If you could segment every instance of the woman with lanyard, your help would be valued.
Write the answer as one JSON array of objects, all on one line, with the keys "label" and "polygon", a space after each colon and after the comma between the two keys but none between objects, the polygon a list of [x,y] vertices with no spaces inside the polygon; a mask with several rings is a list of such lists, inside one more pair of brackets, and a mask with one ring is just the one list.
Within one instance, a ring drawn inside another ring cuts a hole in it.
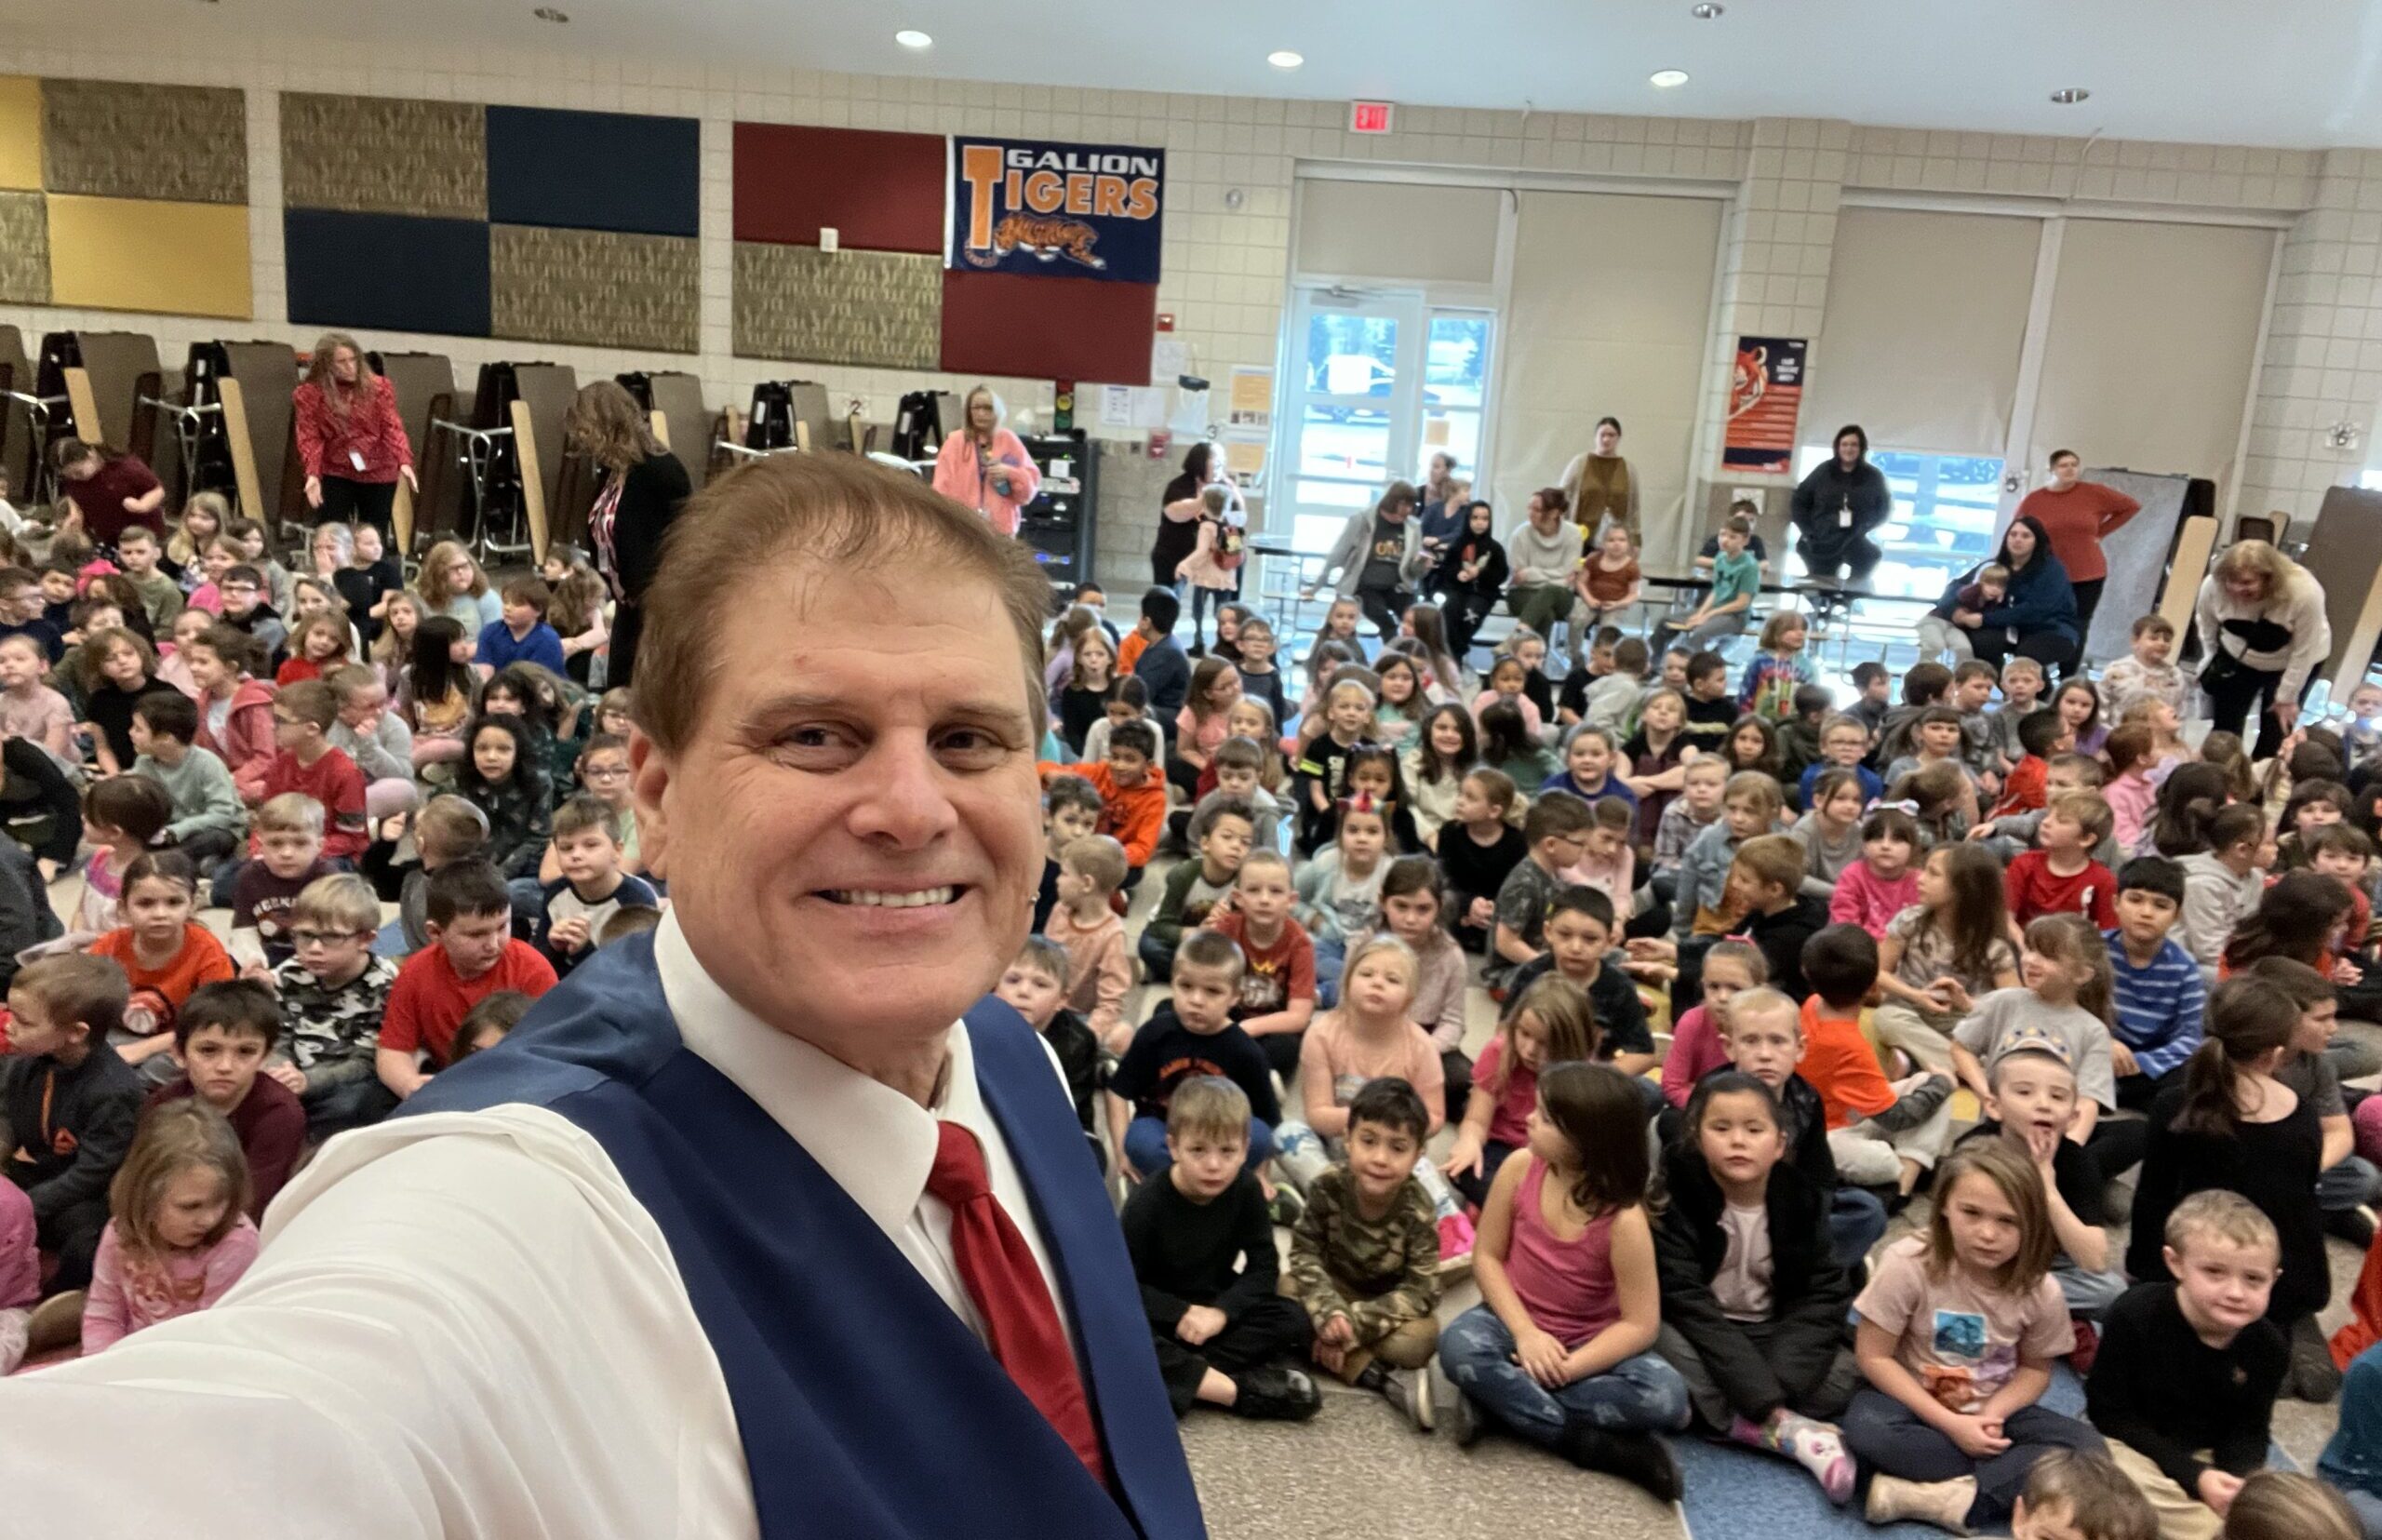
[{"label": "woman with lanyard", "polygon": [[1790,519],[1799,535],[1797,548],[1813,580],[1834,583],[1841,570],[1846,581],[1857,584],[1866,581],[1883,555],[1868,535],[1892,516],[1893,497],[1884,475],[1867,460],[1868,442],[1863,428],[1848,424],[1836,435],[1834,456],[1814,468],[1792,492]]},{"label": "woman with lanyard", "polygon": [[294,435],[305,477],[303,493],[324,521],[349,524],[368,522],[386,538],[392,527],[395,489],[400,478],[418,492],[409,443],[390,382],[371,368],[353,336],[332,331],[320,337],[313,348],[305,379],[293,390]]},{"label": "woman with lanyard", "polygon": [[2080,636],[2087,636],[2108,577],[2108,562],[2100,542],[2132,518],[2142,507],[2136,500],[2112,488],[2080,478],[2081,459],[2073,449],[2055,449],[2049,462],[2050,482],[2031,492],[2021,502],[2016,512],[2040,523],[2073,583]]},{"label": "woman with lanyard", "polygon": [[79,529],[92,542],[99,555],[113,560],[116,542],[127,528],[138,524],[151,529],[162,541],[166,530],[160,511],[166,491],[151,469],[138,457],[101,444],[69,438],[59,442],[52,453],[52,462],[72,509],[60,525],[61,529]]},{"label": "woman with lanyard", "polygon": [[1039,474],[1017,435],[1003,425],[1006,406],[988,385],[978,384],[965,397],[963,432],[945,440],[938,454],[932,481],[935,490],[983,515],[997,533],[1014,536],[1020,528],[1023,507],[1033,500],[1039,489]]},{"label": "woman with lanyard", "polygon": [[1178,577],[1179,565],[1196,550],[1201,492],[1220,475],[1214,445],[1204,441],[1193,445],[1185,454],[1181,472],[1168,483],[1161,496],[1161,516],[1151,554],[1154,585],[1180,591]]},{"label": "woman with lanyard", "polygon": [[2215,730],[2241,733],[2253,702],[2263,704],[2253,757],[2271,757],[2297,722],[2300,695],[2314,673],[2326,662],[2334,646],[2323,589],[2312,575],[2265,541],[2244,540],[2228,548],[2200,589],[2194,613],[2204,661],[2198,681],[2209,703]]},{"label": "woman with lanyard", "polygon": [[596,565],[616,603],[605,676],[609,688],[629,686],[643,624],[641,601],[660,564],[664,536],[692,489],[684,465],[655,438],[648,414],[617,382],[604,379],[582,388],[565,417],[566,436],[572,448],[594,460],[604,478],[588,519]]},{"label": "woman with lanyard", "polygon": [[2008,656],[2024,656],[2041,663],[2047,675],[2076,667],[2081,650],[2074,593],[2066,569],[2052,549],[2041,525],[2022,514],[2011,525],[1993,561],[2011,572],[2002,602],[1982,611],[1962,608],[1956,602],[1960,590],[1975,582],[1977,568],[1954,580],[1945,594],[1953,624],[1965,630],[1975,658],[1999,667]]},{"label": "woman with lanyard", "polygon": [[1618,451],[1623,431],[1616,417],[1601,417],[1597,425],[1593,449],[1579,455],[1566,470],[1560,486],[1572,501],[1572,516],[1591,546],[1600,542],[1601,531],[1609,524],[1620,524],[1629,531],[1633,547],[1642,548],[1639,490],[1629,463]]}]

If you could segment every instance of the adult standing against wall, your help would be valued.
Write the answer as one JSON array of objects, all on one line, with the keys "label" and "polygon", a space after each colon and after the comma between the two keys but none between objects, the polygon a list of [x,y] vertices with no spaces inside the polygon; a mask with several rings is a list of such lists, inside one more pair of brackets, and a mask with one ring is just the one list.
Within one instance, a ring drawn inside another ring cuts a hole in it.
[{"label": "adult standing against wall", "polygon": [[1155,585],[1178,589],[1178,566],[1196,549],[1201,492],[1216,476],[1217,457],[1214,445],[1204,441],[1195,444],[1186,451],[1180,473],[1169,481],[1161,496],[1160,525],[1150,554]]},{"label": "adult standing against wall", "polygon": [[1572,505],[1572,516],[1591,545],[1598,543],[1607,524],[1618,523],[1628,529],[1634,547],[1643,548],[1639,484],[1629,462],[1618,452],[1623,432],[1617,418],[1606,416],[1598,421],[1593,448],[1575,457],[1564,472],[1561,486]]},{"label": "adult standing against wall", "polygon": [[2254,755],[2270,757],[2296,723],[2302,690],[2329,657],[2333,645],[2324,591],[2315,577],[2265,541],[2244,540],[2228,548],[2201,587],[2194,612],[2204,661],[2198,682],[2208,699],[2215,730],[2241,733],[2253,702],[2262,705]]},{"label": "adult standing against wall", "polygon": [[655,438],[649,414],[617,381],[601,380],[582,387],[565,417],[567,441],[596,462],[603,478],[589,516],[589,536],[599,575],[603,578],[616,606],[607,656],[607,685],[618,689],[631,684],[643,625],[643,598],[660,566],[663,539],[693,489],[683,463]]},{"label": "adult standing against wall", "polygon": [[1017,435],[1005,425],[1006,405],[989,386],[981,383],[969,392],[963,407],[964,431],[945,439],[937,456],[933,482],[936,490],[984,516],[997,533],[1013,537],[1021,527],[1022,510],[1039,491],[1039,473]]},{"label": "adult standing against wall", "polygon": [[293,392],[294,434],[301,459],[307,502],[323,521],[368,522],[386,538],[392,529],[395,489],[400,478],[418,493],[411,449],[391,382],[373,368],[354,338],[342,332],[327,332],[314,342],[306,376]]},{"label": "adult standing against wall", "polygon": [[1968,636],[1974,657],[1998,667],[2008,656],[2025,656],[2041,663],[2048,674],[2073,668],[2080,658],[2081,635],[2071,582],[2041,525],[2023,514],[2013,521],[1993,561],[2008,569],[2010,576],[2002,602],[1983,611],[1958,607],[1958,591],[1975,581],[1975,569],[1954,580],[1944,598],[1952,607],[1951,620]]},{"label": "adult standing against wall", "polygon": [[138,457],[102,443],[69,438],[59,442],[51,456],[63,492],[73,506],[60,528],[82,530],[103,556],[113,556],[116,542],[127,528],[139,523],[164,538],[162,508],[166,491],[151,469]]},{"label": "adult standing against wall", "polygon": [[[505,1044],[441,1070],[389,1121],[340,1137],[274,1203],[260,1260],[220,1304],[74,1363],[0,1380],[1,1458],[12,1533],[89,1530],[95,1493],[117,1531],[168,1513],[177,1536],[348,1533],[379,1540],[444,1535],[981,1536],[983,1540],[1196,1540],[1205,1532],[1125,1245],[1049,1051],[1011,1009],[986,995],[1025,936],[1043,856],[1034,748],[1044,729],[1037,637],[1050,591],[1028,553],[917,484],[848,455],[778,456],[715,481],[685,518],[656,582],[630,752],[643,856],[673,898],[661,928],[585,961]],[[1305,1374],[1258,1368],[1225,1382],[1244,1414],[1313,1401]],[[504,900],[465,864],[439,877],[472,909]],[[139,1463],[87,1432],[101,1399],[123,1438]],[[207,1474],[273,1468],[269,1497]]]},{"label": "adult standing against wall", "polygon": [[1412,587],[1428,569],[1432,559],[1422,544],[1418,493],[1410,482],[1391,482],[1373,509],[1352,514],[1327,557],[1316,583],[1303,596],[1311,598],[1318,587],[1336,582],[1338,596],[1357,599],[1385,645],[1399,636],[1403,613],[1415,601]]},{"label": "adult standing against wall", "polygon": [[1791,521],[1798,533],[1797,548],[1811,578],[1833,582],[1840,574],[1855,584],[1866,581],[1882,556],[1869,535],[1891,516],[1894,501],[1884,475],[1867,460],[1868,443],[1865,431],[1857,425],[1846,425],[1835,435],[1833,455],[1806,476],[1791,495]]},{"label": "adult standing against wall", "polygon": [[2100,542],[2141,511],[2139,502],[2118,489],[2081,479],[2081,458],[2073,449],[2055,449],[2049,461],[2050,483],[2027,494],[2018,506],[2017,515],[2033,518],[2041,527],[2074,585],[2080,636],[2087,636],[2108,577],[2108,562]]}]

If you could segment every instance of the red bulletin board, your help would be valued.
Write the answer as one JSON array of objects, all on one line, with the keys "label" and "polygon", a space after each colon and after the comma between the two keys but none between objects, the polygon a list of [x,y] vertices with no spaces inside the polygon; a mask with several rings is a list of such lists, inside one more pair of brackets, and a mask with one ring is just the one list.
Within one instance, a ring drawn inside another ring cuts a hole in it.
[{"label": "red bulletin board", "polygon": [[1070,380],[1087,383],[1149,385],[1149,371],[1156,324],[1156,286],[1117,283],[1094,279],[957,271],[944,272],[940,366],[945,372]]},{"label": "red bulletin board", "polygon": [[739,122],[733,128],[733,229],[735,240],[784,245],[817,246],[822,226],[837,229],[840,247],[850,249],[940,255],[943,248],[943,199],[946,162],[945,139],[932,135]]}]

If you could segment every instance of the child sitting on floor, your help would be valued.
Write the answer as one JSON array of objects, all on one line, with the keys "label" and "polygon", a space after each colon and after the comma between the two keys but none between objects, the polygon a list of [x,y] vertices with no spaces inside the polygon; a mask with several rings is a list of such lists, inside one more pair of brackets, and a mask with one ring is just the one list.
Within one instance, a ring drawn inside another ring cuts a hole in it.
[{"label": "child sitting on floor", "polygon": [[1171,1403],[1179,1418],[1202,1402],[1252,1419],[1305,1420],[1320,1408],[1313,1379],[1301,1370],[1274,1367],[1279,1359],[1306,1356],[1315,1336],[1306,1308],[1278,1292],[1278,1254],[1265,1195],[1247,1169],[1250,1100],[1232,1081],[1202,1075],[1187,1078],[1175,1089],[1166,1113],[1167,1159],[1159,1175],[1141,1183],[1124,1205],[1120,1223]]},{"label": "child sitting on floor", "polygon": [[380,925],[380,902],[361,877],[341,873],[318,879],[301,892],[290,915],[290,935],[297,954],[273,971],[287,1030],[287,1052],[264,1070],[299,1096],[314,1138],[378,1121],[395,1106],[395,1097],[378,1078],[374,1059],[388,997],[398,971],[395,959],[375,955],[371,947]]},{"label": "child sitting on floor", "polygon": [[8,1059],[0,1067],[0,1106],[9,1129],[33,1132],[7,1158],[6,1175],[31,1198],[39,1248],[56,1259],[48,1288],[56,1292],[81,1289],[88,1281],[100,1235],[108,1221],[107,1187],[129,1147],[145,1087],[119,1057],[113,1041],[120,1033],[129,993],[123,969],[109,958],[69,953],[38,959],[19,970],[9,987]]},{"label": "child sitting on floor", "polygon": [[239,1141],[221,1115],[211,1106],[185,1101],[149,1112],[109,1190],[112,1217],[100,1240],[82,1321],[82,1352],[96,1354],[133,1332],[217,1303],[256,1258],[260,1238],[248,1213],[248,1173]]},{"label": "child sitting on floor", "polygon": [[1122,1052],[1133,1038],[1123,1013],[1124,998],[1133,984],[1133,971],[1121,920],[1110,905],[1128,871],[1124,849],[1112,837],[1093,834],[1068,846],[1062,853],[1057,904],[1044,924],[1043,933],[1068,952],[1073,981],[1067,1004],[1083,1016],[1098,1038],[1111,1052]]}]

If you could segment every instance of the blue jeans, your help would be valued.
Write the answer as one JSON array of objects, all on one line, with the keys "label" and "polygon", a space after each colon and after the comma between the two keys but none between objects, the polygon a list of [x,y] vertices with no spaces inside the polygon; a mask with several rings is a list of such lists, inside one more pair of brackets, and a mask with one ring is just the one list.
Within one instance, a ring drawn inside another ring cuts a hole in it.
[{"label": "blue jeans", "polygon": [[1511,1359],[1517,1345],[1514,1336],[1486,1305],[1470,1309],[1443,1330],[1439,1345],[1440,1365],[1458,1388],[1518,1435],[1542,1446],[1553,1447],[1572,1417],[1608,1432],[1679,1431],[1688,1425],[1691,1408],[1687,1385],[1675,1369],[1651,1350],[1625,1359],[1607,1370],[1553,1390],[1541,1386]]},{"label": "blue jeans", "polygon": [[1339,997],[1345,957],[1345,941],[1336,936],[1316,937],[1313,941],[1317,1005],[1318,1011],[1335,1008]]},{"label": "blue jeans", "polygon": [[1872,1192],[1850,1185],[1838,1186],[1832,1194],[1827,1219],[1835,1257],[1840,1266],[1850,1269],[1861,1263],[1885,1232],[1889,1222],[1882,1201]]},{"label": "blue jeans", "polygon": [[2375,1201],[2378,1192],[2382,1192],[2382,1172],[2372,1162],[2352,1154],[2320,1173],[2316,1185],[2316,1195],[2322,1211],[2332,1212],[2349,1210]]},{"label": "blue jeans", "polygon": [[[1140,1117],[1130,1121],[1123,1144],[1126,1159],[1146,1179],[1171,1168],[1171,1157],[1167,1147],[1165,1119],[1153,1117]],[[1274,1157],[1276,1147],[1272,1129],[1253,1116],[1249,1126],[1249,1148],[1243,1170],[1254,1172]]]}]

